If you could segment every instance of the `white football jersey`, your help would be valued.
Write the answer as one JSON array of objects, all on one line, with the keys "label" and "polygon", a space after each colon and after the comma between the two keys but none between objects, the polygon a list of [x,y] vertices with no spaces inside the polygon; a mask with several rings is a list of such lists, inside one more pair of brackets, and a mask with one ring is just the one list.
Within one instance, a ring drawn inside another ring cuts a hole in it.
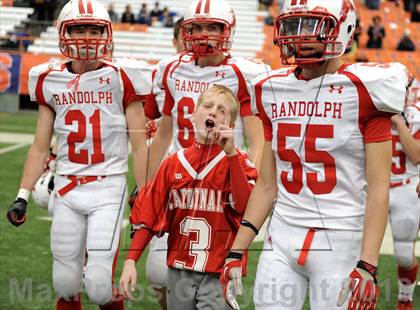
[{"label": "white football jersey", "polygon": [[[398,131],[393,126],[392,131],[392,142],[393,148],[391,174],[391,183],[401,182],[402,181],[418,176],[419,173],[418,166],[413,165],[409,159],[404,152],[401,144],[399,138]],[[408,106],[404,109],[404,114],[407,121],[409,125],[409,130],[412,135],[416,140],[420,140],[420,101],[415,104],[416,105]]]},{"label": "white football jersey", "polygon": [[29,89],[31,100],[35,101],[52,109],[55,113],[54,131],[57,137],[58,149],[56,169],[56,173],[62,175],[106,175],[121,174],[127,172],[128,146],[127,126],[125,116],[125,109],[132,101],[143,100],[146,95],[150,95],[152,88],[152,75],[150,67],[147,63],[129,59],[116,59],[111,62],[104,63],[101,68],[78,75],[71,72],[66,63],[53,64],[47,63],[31,68],[29,75]]},{"label": "white football jersey", "polygon": [[405,67],[399,64],[366,64],[343,65],[337,72],[309,80],[298,79],[298,72],[293,68],[277,70],[254,79],[251,86],[252,108],[263,121],[265,138],[271,142],[276,162],[278,191],[274,214],[289,224],[307,227],[352,230],[361,230],[363,226],[363,218],[365,210],[366,190],[365,159],[365,143],[385,141],[391,139],[391,113],[401,112],[404,105],[405,90],[408,78]]},{"label": "white football jersey", "polygon": [[239,148],[243,149],[243,129],[242,118],[252,115],[250,104],[250,97],[247,86],[251,79],[264,72],[271,69],[269,66],[254,60],[243,58],[233,58],[229,57],[221,64],[217,66],[207,66],[202,68],[196,64],[195,59],[191,56],[185,54],[182,58],[179,55],[162,61],[158,65],[158,69],[154,80],[153,93],[160,95],[155,98],[158,107],[161,114],[172,116],[173,120],[173,148],[170,152],[174,152],[192,145],[194,138],[194,129],[191,121],[191,117],[200,94],[215,84],[220,84],[230,88],[232,92],[236,95],[240,103],[240,116],[235,124],[235,145]]}]

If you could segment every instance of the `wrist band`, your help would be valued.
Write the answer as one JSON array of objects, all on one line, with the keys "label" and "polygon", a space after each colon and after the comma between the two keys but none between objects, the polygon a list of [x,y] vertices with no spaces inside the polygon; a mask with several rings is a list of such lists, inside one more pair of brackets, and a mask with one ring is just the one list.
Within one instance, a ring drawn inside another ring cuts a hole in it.
[{"label": "wrist band", "polygon": [[374,266],[362,260],[361,260],[357,262],[357,267],[362,269],[368,272],[376,279],[377,273],[377,267]]},{"label": "wrist band", "polygon": [[259,231],[253,224],[246,220],[242,219],[240,223],[241,225],[249,228],[253,230],[256,236],[257,234],[258,236]]},{"label": "wrist band", "polygon": [[227,257],[225,258],[228,259],[229,259],[229,258],[242,260],[243,254],[236,252],[229,252]]},{"label": "wrist band", "polygon": [[16,201],[19,198],[23,199],[27,202],[28,202],[30,195],[30,191],[26,189],[22,188],[20,188],[16,197]]}]

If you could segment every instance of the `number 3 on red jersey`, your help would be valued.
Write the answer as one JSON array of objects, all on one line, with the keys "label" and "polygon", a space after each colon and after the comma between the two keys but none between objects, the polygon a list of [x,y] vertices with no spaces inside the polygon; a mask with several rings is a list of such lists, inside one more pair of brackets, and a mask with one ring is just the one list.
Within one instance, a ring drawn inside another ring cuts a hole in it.
[{"label": "number 3 on red jersey", "polygon": [[[316,139],[321,138],[334,138],[333,125],[322,125],[308,124],[304,135],[305,155],[304,159],[306,163],[321,163],[324,165],[325,177],[325,181],[318,181],[318,177],[316,172],[306,172],[306,182],[309,189],[315,194],[326,194],[331,192],[334,188],[337,182],[335,160],[328,152],[316,150]],[[277,136],[278,141],[277,148],[278,155],[281,160],[291,163],[292,169],[292,181],[288,180],[288,171],[281,171],[280,178],[283,185],[288,192],[294,194],[299,194],[303,187],[303,169],[300,157],[294,150],[286,148],[286,137],[300,137],[301,133],[301,124],[292,124],[282,123],[278,125]]]},{"label": "number 3 on red jersey", "polygon": [[[89,164],[89,155],[87,149],[81,149],[76,153],[76,143],[81,143],[86,139],[87,125],[86,118],[81,110],[69,110],[65,116],[65,125],[72,125],[75,121],[77,124],[77,131],[69,134],[67,138],[68,148],[68,157],[71,162],[82,164]],[[88,119],[92,129],[93,143],[93,152],[90,157],[90,164],[96,164],[104,161],[104,154],[101,148],[101,136],[100,115],[100,111],[98,108],[89,119]]]}]

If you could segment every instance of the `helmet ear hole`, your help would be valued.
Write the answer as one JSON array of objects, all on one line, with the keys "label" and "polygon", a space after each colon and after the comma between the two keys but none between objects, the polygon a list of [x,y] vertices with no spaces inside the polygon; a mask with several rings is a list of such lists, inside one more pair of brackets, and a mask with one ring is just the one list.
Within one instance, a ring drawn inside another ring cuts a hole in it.
[{"label": "helmet ear hole", "polygon": [[353,29],[353,25],[349,25],[347,31],[348,35],[349,34],[351,33]]}]

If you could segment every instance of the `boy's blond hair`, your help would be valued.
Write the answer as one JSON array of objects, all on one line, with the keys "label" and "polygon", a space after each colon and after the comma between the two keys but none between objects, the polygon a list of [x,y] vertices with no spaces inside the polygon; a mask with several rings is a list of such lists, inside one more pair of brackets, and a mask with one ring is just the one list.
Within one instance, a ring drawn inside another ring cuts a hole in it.
[{"label": "boy's blond hair", "polygon": [[214,85],[205,91],[199,96],[195,110],[196,109],[198,109],[202,103],[204,99],[204,97],[213,93],[225,95],[225,96],[228,100],[230,106],[231,120],[231,124],[234,124],[237,118],[238,117],[240,104],[237,98],[230,89],[223,85],[215,84]]}]

